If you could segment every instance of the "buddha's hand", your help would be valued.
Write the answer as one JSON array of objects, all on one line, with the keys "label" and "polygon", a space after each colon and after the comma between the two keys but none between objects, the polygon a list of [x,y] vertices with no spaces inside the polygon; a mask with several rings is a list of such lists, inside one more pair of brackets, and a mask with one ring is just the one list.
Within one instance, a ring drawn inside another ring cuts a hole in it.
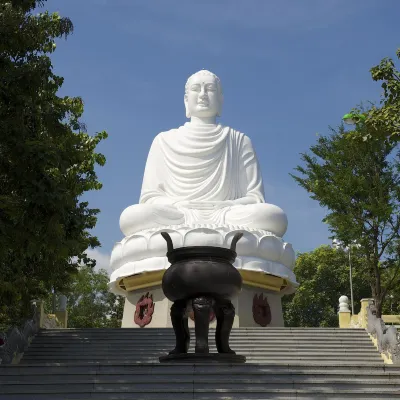
[{"label": "buddha's hand", "polygon": [[233,206],[235,204],[231,201],[183,201],[181,202],[177,202],[175,205],[178,207],[186,208],[190,209],[206,211],[212,211]]}]

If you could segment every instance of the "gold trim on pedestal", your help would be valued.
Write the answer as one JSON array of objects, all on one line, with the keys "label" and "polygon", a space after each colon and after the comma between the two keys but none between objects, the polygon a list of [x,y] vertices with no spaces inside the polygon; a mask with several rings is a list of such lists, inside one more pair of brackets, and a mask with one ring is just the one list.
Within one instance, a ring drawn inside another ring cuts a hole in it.
[{"label": "gold trim on pedestal", "polygon": [[124,290],[130,292],[136,290],[143,289],[148,287],[161,285],[162,281],[162,278],[164,274],[165,270],[160,270],[162,271],[145,272],[138,274],[133,275],[123,278],[118,281],[118,286]]},{"label": "gold trim on pedestal", "polygon": [[[283,278],[261,272],[245,270],[239,270],[243,280],[243,284],[246,285],[265,289],[277,292],[279,292],[286,288],[288,284],[287,280]],[[146,272],[129,276],[121,279],[117,282],[119,287],[127,292],[129,292],[150,287],[159,286],[162,284],[162,280],[165,270],[160,271]]]},{"label": "gold trim on pedestal", "polygon": [[266,289],[273,291],[279,292],[284,289],[285,289],[288,284],[287,280],[283,278],[261,272],[252,271],[248,270],[239,270],[243,280],[243,284],[255,287]]}]

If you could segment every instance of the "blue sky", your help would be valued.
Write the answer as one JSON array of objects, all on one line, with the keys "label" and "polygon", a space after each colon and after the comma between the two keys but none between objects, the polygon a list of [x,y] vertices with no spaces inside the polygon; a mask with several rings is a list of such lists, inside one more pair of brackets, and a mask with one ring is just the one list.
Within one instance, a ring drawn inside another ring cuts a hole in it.
[{"label": "blue sky", "polygon": [[84,121],[91,133],[106,130],[110,137],[98,147],[108,160],[106,166],[98,169],[99,180],[104,184],[103,190],[85,195],[91,206],[102,209],[94,232],[102,243],[101,249],[92,253],[105,265],[114,243],[122,238],[118,223],[120,214],[125,207],[138,202],[142,177],[148,150],[153,139],[159,132],[177,127],[186,121],[183,104],[184,85],[188,76],[202,68],[213,71],[220,77],[224,88],[225,102],[221,122],[245,133],[252,139],[262,168],[267,202],[279,205],[288,213],[289,228],[284,240],[292,243],[296,251],[308,251],[324,243],[330,243],[327,226],[321,222],[324,212],[289,175],[300,161],[300,153],[305,152],[316,142],[316,133],[327,134],[329,125],[338,126],[342,115],[361,101],[379,99],[381,87],[370,79],[369,69],[386,56],[394,57],[396,48],[400,46],[400,0],[205,0],[48,0],[46,8],[71,18],[75,28],[74,33],[66,40],[60,40],[53,58],[55,73],[66,78],[61,95],[83,96],[85,104]]}]

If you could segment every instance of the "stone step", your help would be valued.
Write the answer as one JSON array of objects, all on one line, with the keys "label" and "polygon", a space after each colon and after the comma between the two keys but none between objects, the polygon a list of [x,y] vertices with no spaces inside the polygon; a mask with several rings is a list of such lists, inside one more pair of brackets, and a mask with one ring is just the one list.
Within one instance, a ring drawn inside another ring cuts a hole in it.
[{"label": "stone step", "polygon": [[[282,345],[266,344],[258,346],[255,344],[237,344],[230,341],[230,346],[235,350],[240,349],[245,351],[258,349],[263,352],[273,350],[287,351],[284,349],[292,349],[302,351],[308,350],[321,352],[326,351],[340,351],[344,352],[349,351],[368,351],[377,352],[372,343],[361,346],[354,346],[335,344],[325,346],[321,346],[308,344],[300,345],[294,344]],[[106,344],[103,346],[91,345],[91,343],[81,344],[76,347],[70,344],[60,345],[54,346],[50,345],[45,348],[36,346],[28,349],[26,354],[32,351],[33,352],[44,351],[45,353],[50,352],[56,352],[66,350],[71,351],[75,350],[80,351],[89,351],[96,350],[103,351],[115,350],[116,352],[128,349],[135,351],[150,351],[155,350],[159,351],[166,350],[170,350],[175,347],[175,343],[154,344],[153,346],[132,346],[132,344],[120,345]],[[210,349],[215,349],[215,342],[210,340],[209,345]],[[196,343],[190,343],[190,349],[194,349]]]},{"label": "stone step", "polygon": [[[306,348],[311,347],[315,349],[334,348],[375,348],[371,340],[361,343],[351,343],[336,341],[332,341],[321,343],[315,343],[311,341],[298,342],[278,341],[247,341],[241,342],[230,340],[231,347],[256,348],[254,347],[267,348]],[[32,348],[50,348],[59,349],[67,347],[70,348],[87,348],[91,347],[104,348],[108,347],[117,349],[120,348],[141,348],[145,349],[160,348],[168,348],[175,345],[175,340],[171,341],[149,342],[139,342],[131,341],[123,342],[105,341],[100,343],[96,341],[80,342],[51,342],[45,343],[34,340],[32,344]],[[215,338],[209,338],[209,346],[215,346]],[[190,346],[195,347],[195,340],[190,340]]]},{"label": "stone step", "polygon": [[[117,329],[53,330],[41,331],[34,339],[19,365],[0,366],[0,400],[57,400],[61,399],[146,400],[227,400],[274,399],[279,400],[296,399],[300,400],[377,399],[400,399],[400,368],[385,365],[365,330],[355,330],[307,328],[237,328],[232,331],[230,343],[233,349],[247,357],[247,364],[159,364],[158,357],[173,349],[175,342],[172,328],[154,328],[150,329]],[[210,352],[216,352],[214,341],[215,330],[210,329]],[[192,328],[191,349],[195,348]]]},{"label": "stone step", "polygon": [[[34,341],[32,343],[29,347],[29,351],[58,351],[62,349],[75,349],[79,350],[92,349],[96,349],[100,351],[103,349],[128,349],[132,350],[139,349],[167,349],[175,345],[175,341],[171,341],[162,343],[138,343],[134,342],[118,343],[108,343],[100,344],[96,342],[84,343],[72,343],[68,342],[62,343],[42,343]],[[267,342],[259,343],[240,342],[230,341],[231,347],[246,349],[258,348],[259,350],[272,348],[277,349],[322,349],[354,349],[354,343],[321,343],[315,344],[306,342],[300,343],[293,342],[287,343],[280,342],[276,343],[271,343]],[[357,349],[375,349],[375,348],[371,341],[363,343],[357,343]],[[213,341],[210,337],[210,346],[213,347]],[[192,341],[191,345],[194,345],[194,341]]]},{"label": "stone step", "polygon": [[[331,389],[339,390],[356,390],[362,388],[364,393],[391,392],[397,391],[400,396],[399,383],[390,381],[366,383],[365,381],[360,382],[328,380],[323,379],[317,380],[311,379],[307,381],[283,380],[240,380],[242,381],[228,380],[223,381],[217,380],[212,380],[208,382],[189,379],[185,380],[181,379],[159,380],[157,379],[137,381],[123,379],[114,382],[100,381],[72,382],[68,385],[64,385],[62,381],[58,382],[44,383],[28,383],[20,382],[16,384],[3,383],[1,386],[1,393],[5,394],[10,393],[27,393],[31,394],[40,393],[77,393],[110,392],[115,393],[122,392],[126,392],[130,393],[139,392],[149,393],[161,391],[185,391],[189,390],[201,392],[203,391],[224,392],[232,391],[253,392],[257,392],[274,389],[277,390],[288,390],[292,389],[301,390],[311,389],[315,390],[324,391]],[[205,388],[205,384],[211,388],[212,390]]]},{"label": "stone step", "polygon": [[[277,348],[273,346],[267,347],[252,346],[247,347],[241,346],[232,346],[236,352],[256,353],[265,354],[288,353],[327,354],[339,355],[362,354],[375,354],[376,352],[375,348],[371,346],[372,347],[359,348],[349,347],[345,348],[339,347],[333,349],[329,347],[325,348],[305,347],[285,347]],[[108,347],[98,348],[99,347],[92,348],[89,346],[78,348],[71,346],[71,348],[66,347],[57,349],[49,348],[45,349],[39,348],[31,348],[26,353],[26,355],[35,355],[42,354],[46,356],[48,355],[55,354],[60,355],[73,353],[77,355],[82,354],[114,354],[117,352],[134,352],[134,354],[149,354],[170,351],[175,346],[170,346],[142,348],[138,347],[134,348],[130,347],[122,348],[116,348],[112,346]],[[216,346],[209,346],[211,352],[216,352]],[[194,347],[192,346],[189,350],[193,351]]]},{"label": "stone step", "polygon": [[86,363],[77,361],[70,363],[49,363],[41,365],[32,364],[4,365],[0,365],[0,375],[27,374],[27,373],[48,374],[49,372],[68,373],[72,372],[77,373],[99,374],[103,373],[110,374],[136,374],[159,375],[164,374],[177,373],[185,375],[190,374],[205,373],[225,375],[226,374],[297,374],[301,373],[308,374],[345,374],[368,375],[384,374],[388,376],[397,376],[400,372],[400,366],[386,365],[379,363],[372,364],[367,367],[359,363],[349,363],[343,370],[343,363],[337,361],[325,366],[318,363],[307,363],[303,362],[293,363],[272,363],[256,364],[252,363],[238,364],[186,364],[182,363],[166,364],[161,364],[157,362],[149,363],[144,366],[132,363],[131,361],[121,361],[93,362],[90,366]]},{"label": "stone step", "polygon": [[[61,348],[66,346],[79,348],[91,346],[100,348],[109,347],[115,348],[122,347],[140,347],[145,349],[157,347],[169,347],[175,344],[175,339],[167,340],[158,340],[154,341],[140,340],[126,340],[122,341],[108,340],[101,341],[91,340],[83,340],[43,341],[36,338],[31,343],[30,348]],[[316,341],[306,340],[302,341],[290,340],[238,340],[230,339],[230,343],[235,346],[254,347],[306,347],[323,348],[335,346],[340,347],[373,347],[373,343],[370,339],[361,341],[346,341],[334,340]],[[209,337],[209,345],[215,344],[215,337]],[[195,344],[195,339],[193,336],[190,341],[191,346]]]},{"label": "stone step", "polygon": [[[236,332],[259,331],[311,331],[322,332],[326,331],[349,332],[365,332],[365,329],[361,328],[349,328],[311,327],[233,327],[232,331]],[[149,331],[158,331],[163,332],[168,331],[172,331],[172,327],[158,328],[146,327],[145,329],[139,328],[66,328],[59,328],[41,329],[40,331],[41,333],[64,332],[74,332],[72,331],[81,332],[94,332],[92,331],[101,332],[136,331],[140,332]],[[210,330],[215,330],[215,327],[210,327]]]},{"label": "stone step", "polygon": [[[126,338],[118,340],[118,339],[111,338],[100,340],[95,339],[75,338],[51,339],[40,337],[35,337],[30,346],[38,346],[36,345],[47,346],[65,345],[68,344],[74,346],[89,344],[101,346],[107,345],[107,342],[113,345],[123,344],[124,345],[148,346],[167,344],[175,343],[175,338],[173,337],[161,339],[161,338],[150,339],[142,338]],[[283,338],[276,337],[274,338],[258,338],[253,340],[244,338],[240,338],[230,337],[230,342],[244,345],[248,344],[259,345],[267,345],[271,344],[276,345],[286,345],[290,344],[301,345],[314,344],[320,346],[326,346],[334,344],[341,345],[348,345],[352,346],[356,343],[364,346],[372,343],[371,339],[368,337],[345,339],[336,338],[320,339],[312,339],[311,343],[309,339]],[[190,341],[195,342],[195,336],[191,334]],[[213,335],[209,335],[209,340],[212,341],[216,337]]]},{"label": "stone step", "polygon": [[57,393],[42,393],[27,397],[27,394],[0,394],[0,400],[102,400],[220,400],[224,399],[235,400],[333,400],[343,400],[347,399],[358,400],[367,400],[371,399],[378,400],[395,399],[399,398],[398,392],[396,391],[379,394],[373,393],[363,393],[361,389],[357,391],[342,391],[330,390],[321,392],[310,390],[301,391],[293,390],[270,390],[259,393],[255,392],[250,393],[235,392],[222,393],[218,392],[195,392],[189,391],[185,392],[137,393],[86,393],[82,394],[76,393],[71,394]]},{"label": "stone step", "polygon": [[[140,346],[144,347],[165,346],[169,347],[175,344],[175,339],[167,340],[120,340],[105,340],[101,341],[97,340],[63,340],[45,341],[35,338],[31,345],[34,346],[83,346],[90,345],[102,347],[107,346]],[[313,347],[320,347],[336,345],[338,346],[353,347],[357,345],[364,346],[368,346],[372,344],[372,342],[368,337],[366,340],[353,341],[335,340],[327,340],[319,341],[310,339],[308,340],[274,340],[266,339],[260,340],[240,340],[230,339],[230,343],[235,346],[247,345],[251,344],[255,346],[299,346],[313,345]],[[208,337],[211,345],[214,341],[214,337]],[[195,338],[192,337],[190,343],[195,344]]]},{"label": "stone step", "polygon": [[[106,334],[119,335],[129,335],[133,333],[139,335],[145,335],[149,334],[158,335],[166,335],[170,334],[173,335],[173,328],[167,328],[163,329],[155,328],[148,328],[144,329],[136,328],[106,329],[97,329],[75,329],[53,330],[51,329],[39,331],[39,335],[56,335],[61,334],[65,335],[82,334],[102,335]],[[278,334],[289,334],[294,335],[311,334],[315,335],[332,334],[344,334],[358,336],[356,335],[365,334],[365,329],[334,329],[336,328],[328,329],[323,329],[315,328],[296,330],[287,328],[275,329],[270,328],[254,329],[243,329],[243,330],[232,328],[232,334],[241,335]],[[210,332],[215,332],[215,328],[210,328]]]},{"label": "stone step", "polygon": [[[155,342],[174,341],[175,337],[171,335],[167,337],[158,337],[150,336],[140,337],[133,335],[128,337],[106,336],[97,338],[88,336],[75,336],[67,337],[69,336],[61,337],[63,336],[47,337],[39,336],[34,339],[37,343],[39,341],[47,343],[54,342],[67,342],[90,341],[97,341],[101,342],[105,341],[120,342],[127,342],[131,341],[144,342]],[[366,342],[370,341],[369,336],[365,335],[366,336],[356,337],[330,336],[322,337],[305,336],[301,337],[287,336],[280,336],[240,337],[230,336],[231,340],[238,341],[271,341],[288,341],[303,342],[308,340],[312,340],[316,342],[335,341],[340,341],[354,343],[355,341]],[[213,334],[209,334],[210,338],[216,336]],[[190,337],[194,338],[194,332]]]},{"label": "stone step", "polygon": [[[400,385],[400,375],[389,377],[385,374],[375,376],[367,375],[355,375],[349,382],[349,375],[342,372],[340,375],[316,374],[265,374],[213,374],[205,373],[196,375],[192,374],[171,373],[169,374],[162,374],[157,376],[142,374],[136,374],[134,375],[126,373],[124,375],[116,374],[84,374],[76,375],[72,373],[68,374],[52,374],[46,378],[45,384],[61,384],[66,383],[70,384],[81,383],[89,384],[90,383],[113,383],[117,380],[119,384],[148,383],[156,382],[158,384],[186,382],[217,383],[223,384],[227,383],[238,384],[243,383],[248,384],[252,382],[256,384],[286,383],[301,384],[308,383],[312,384],[321,383],[327,383],[331,384],[340,383],[350,384],[355,382],[359,383],[363,383],[368,386],[375,385]],[[18,384],[27,385],[38,384],[38,375],[28,375],[6,376],[6,379],[0,379],[1,387]]]},{"label": "stone step", "polygon": [[[368,336],[367,331],[357,332],[355,335],[348,332],[326,332],[322,333],[304,332],[299,333],[291,332],[270,332],[266,331],[242,333],[232,331],[230,336],[240,338],[257,337],[255,338],[264,337],[316,337],[314,338],[323,337],[336,337],[355,338]],[[140,338],[153,337],[163,338],[174,337],[174,332],[156,333],[148,329],[146,335],[143,330],[138,331],[133,329],[132,331],[124,333],[104,332],[100,333],[86,332],[88,333],[80,332],[69,333],[67,332],[63,333],[63,332],[48,334],[39,333],[37,337],[46,337],[50,338],[59,337],[91,337],[100,338],[104,337],[127,338],[136,337]],[[215,331],[210,330],[209,334],[214,336]],[[194,332],[194,329],[190,328],[190,332]]]},{"label": "stone step", "polygon": [[39,385],[35,388],[31,386],[16,386],[14,391],[1,392],[0,399],[36,400],[55,399],[103,399],[162,400],[176,399],[181,400],[193,399],[202,400],[231,399],[235,400],[266,399],[324,399],[328,400],[339,399],[392,399],[399,398],[400,394],[396,387],[381,391],[379,386],[366,391],[363,384],[349,389],[323,386],[304,389],[300,388],[264,387],[257,388],[253,387],[241,388],[234,387],[212,388],[205,388],[203,383],[199,389],[195,384],[183,385],[169,385],[165,387],[149,388],[131,388],[127,386],[122,389],[116,385],[91,385],[75,385],[67,391],[65,386],[48,387]]},{"label": "stone step", "polygon": [[[57,358],[53,357],[30,357],[20,362],[23,364],[38,364],[60,362],[67,363],[76,361],[89,363],[109,361],[118,362],[125,362],[140,363],[138,362],[154,363],[161,356],[169,354],[167,353],[159,353],[148,356],[128,356],[122,357],[103,356],[93,357],[89,355],[84,357],[65,356]],[[331,355],[327,356],[293,355],[277,355],[273,356],[244,354],[240,354],[246,356],[246,361],[250,363],[266,363],[270,362],[277,363],[287,363],[297,361],[307,361],[317,362],[323,365],[324,361],[327,363],[332,362],[337,362],[338,358]],[[370,356],[355,356],[349,356],[340,360],[343,363],[366,363],[368,362],[376,364],[376,363],[385,363],[380,357]]]},{"label": "stone step", "polygon": [[[366,343],[372,341],[368,335],[358,338],[342,337],[338,336],[316,337],[311,336],[297,337],[283,337],[277,336],[271,337],[267,336],[257,337],[230,337],[230,340],[238,342],[248,342],[252,341],[257,342],[303,342],[312,341],[317,343],[334,342],[342,342],[351,343],[362,342]],[[100,338],[94,338],[89,336],[71,337],[55,337],[51,338],[47,337],[36,337],[33,341],[45,343],[70,342],[77,343],[81,341],[89,341],[103,343],[104,341],[117,342],[155,343],[157,342],[161,343],[175,341],[175,336],[165,337],[154,337],[150,336],[144,337],[139,337],[132,335],[134,336],[121,338],[115,337],[109,337],[105,336]],[[191,340],[194,340],[194,332],[190,334]],[[215,338],[214,334],[210,334],[208,338]]]},{"label": "stone step", "polygon": [[[322,360],[324,357],[328,360],[334,359],[342,361],[358,359],[356,360],[373,359],[380,363],[383,359],[378,355],[371,352],[369,353],[342,353],[338,354],[332,353],[324,353],[290,352],[286,353],[276,352],[272,352],[268,353],[264,352],[260,352],[256,351],[238,351],[237,354],[246,356],[247,360],[254,359],[269,359],[274,360],[279,358],[282,360],[288,360],[298,358]],[[121,360],[123,361],[131,359],[132,361],[141,360],[151,360],[158,361],[159,356],[165,355],[169,353],[169,351],[155,351],[151,353],[138,353],[132,354],[124,352],[125,353],[116,354],[111,352],[98,354],[86,352],[82,355],[78,353],[63,353],[59,355],[59,361],[76,359],[77,360],[96,360],[101,361],[109,359],[116,361]],[[25,355],[23,363],[27,363],[31,360],[34,362],[46,360],[53,362],[57,358],[50,354],[43,355],[36,354]],[[211,352],[216,354],[216,350]]]},{"label": "stone step", "polygon": [[[83,356],[78,358],[73,356],[38,358],[40,357],[31,357],[21,360],[21,363],[44,363],[60,361],[61,362],[73,362],[78,360],[84,362],[91,363],[99,361],[102,362],[107,360],[116,362],[119,361],[133,362],[137,363],[144,362],[152,363],[156,361],[160,355],[165,355],[162,353],[141,357],[134,357],[130,356],[120,357],[96,357],[96,359],[90,356],[86,357]],[[279,363],[291,363],[295,361],[309,361],[318,362],[323,365],[325,363],[333,362],[333,363],[337,362],[338,358],[334,356],[309,356],[305,355],[301,356],[292,355],[274,356],[268,357],[264,355],[256,356],[247,356],[247,362],[262,363],[270,362]],[[347,357],[340,361],[344,364],[357,362],[364,363],[371,362],[375,364],[383,361],[380,357],[370,356],[353,356],[351,357]]]},{"label": "stone step", "polygon": [[[123,342],[150,343],[157,343],[174,342],[175,336],[160,338],[150,336],[141,338],[134,336],[124,338],[112,337],[94,338],[87,336],[83,336],[81,337],[60,337],[48,338],[38,337],[34,339],[35,342],[48,343],[62,343],[69,342],[73,343],[86,342],[97,342],[101,343],[108,342],[114,342],[112,343]],[[280,336],[273,337],[263,336],[261,337],[250,337],[246,338],[242,337],[230,337],[230,340],[237,342],[242,342],[247,343],[251,341],[259,343],[260,342],[286,342],[302,343],[311,341],[316,343],[335,342],[356,343],[360,342],[367,343],[372,341],[367,335],[359,338],[335,337],[333,336],[317,338],[311,336],[299,337],[278,337]],[[190,335],[192,341],[194,339],[194,333]],[[214,335],[209,335],[210,340],[216,336]]]},{"label": "stone step", "polygon": [[[66,329],[65,331],[41,331],[37,334],[40,336],[67,336],[80,335],[103,336],[133,336],[131,335],[140,336],[167,336],[169,335],[173,337],[174,333],[172,329],[164,331],[157,331],[154,329],[121,329],[117,331],[102,331],[96,332],[96,330],[88,331],[70,331]],[[266,335],[271,336],[282,336],[286,335],[291,336],[301,336],[305,335],[320,336],[334,335],[347,336],[362,336],[366,335],[366,330],[356,330],[353,332],[344,330],[336,331],[331,330],[323,331],[306,331],[308,330],[300,331],[287,330],[275,331],[268,330],[246,331],[240,331],[232,330],[231,335],[234,336],[261,336]],[[209,329],[210,333],[215,333],[215,329]]]},{"label": "stone step", "polygon": [[[249,358],[248,362],[255,363],[263,364],[272,362],[278,365],[285,365],[289,362],[294,364],[297,363],[312,363],[318,365],[334,365],[338,361],[333,359],[324,361],[322,360],[299,358],[294,358],[290,360],[284,359],[285,360],[268,358],[269,359],[255,359]],[[341,362],[344,367],[355,363],[363,364],[365,366],[371,365],[375,365],[380,362],[375,359],[367,360],[352,359]],[[139,365],[142,364],[150,364],[154,363],[154,359],[142,360],[129,360],[111,360],[109,361],[117,362],[124,361]],[[50,360],[32,360],[29,362],[33,362],[37,365],[46,365],[51,364]],[[97,361],[83,360],[79,360],[79,361],[88,365],[92,365]],[[68,364],[77,360],[60,360],[61,363],[65,363]],[[383,361],[381,364],[383,365]]]},{"label": "stone step", "polygon": [[[235,351],[240,352],[239,351],[251,354],[255,353],[264,355],[283,354],[290,354],[294,353],[298,354],[321,355],[340,355],[344,356],[349,355],[379,355],[375,348],[366,348],[352,349],[348,348],[344,349],[317,349],[319,348],[308,349],[296,348],[292,351],[281,349],[270,348],[260,349],[256,347],[246,348],[234,347]],[[137,349],[133,352],[128,352],[124,349],[105,348],[97,352],[97,349],[92,349],[88,348],[84,350],[71,348],[60,349],[56,351],[43,351],[31,349],[27,350],[24,357],[43,355],[43,357],[48,357],[52,356],[73,354],[77,356],[89,354],[92,356],[97,353],[99,355],[136,355],[147,355],[158,354],[163,352],[172,350],[173,346],[163,349],[159,348]],[[215,346],[210,346],[210,353],[217,353]],[[194,347],[190,346],[189,352],[194,352]]]},{"label": "stone step", "polygon": [[[198,400],[218,400],[222,399],[237,400],[267,400],[330,400],[342,400],[346,399],[359,400],[369,399],[380,400],[399,398],[397,392],[377,394],[375,393],[363,393],[362,390],[349,392],[342,391],[338,394],[335,390],[331,390],[320,392],[311,391],[294,391],[290,392],[268,391],[261,393],[246,393],[245,398],[241,392],[229,394],[229,397],[222,397],[204,393],[200,394],[195,393],[191,399]],[[147,397],[139,397],[135,398],[131,397],[120,397],[112,397],[113,400],[127,399],[132,400],[157,400],[163,398]],[[174,397],[166,398],[164,400],[174,399]],[[99,400],[103,399],[95,397]]]},{"label": "stone step", "polygon": [[[299,337],[299,338],[308,337],[320,338],[331,337],[354,338],[369,336],[366,332],[361,332],[356,334],[344,333],[335,333],[329,332],[317,334],[310,332],[304,332],[297,334],[293,332],[283,332],[279,333],[267,332],[258,332],[242,334],[232,332],[230,336],[238,338],[247,338],[252,337],[256,338],[265,337],[290,337],[294,338]],[[38,337],[54,338],[55,337],[81,337],[102,338],[106,337],[123,338],[132,338],[130,337],[145,338],[149,337],[156,338],[167,338],[174,337],[174,334],[170,332],[164,334],[158,333],[152,333],[150,330],[148,334],[133,332],[122,334],[116,334],[104,332],[105,333],[74,333],[42,334],[37,334]],[[215,332],[209,331],[209,335],[215,335]],[[194,333],[194,328],[189,330]]]},{"label": "stone step", "polygon": [[[57,362],[62,363],[69,363],[80,362],[88,364],[92,364],[108,362],[119,363],[117,362],[134,363],[145,363],[152,364],[157,361],[159,356],[167,354],[168,353],[162,353],[152,357],[138,357],[134,358],[129,356],[117,358],[103,357],[105,358],[80,358],[78,359],[73,357],[69,358],[65,357],[59,359],[53,358],[30,358],[25,360],[21,360],[21,364],[53,364]],[[324,357],[320,358],[314,357],[298,357],[294,356],[290,357],[267,357],[260,355],[262,356],[248,356],[246,362],[259,364],[272,363],[285,365],[299,363],[314,363],[322,366],[326,364],[329,365],[333,364],[334,366],[338,361],[338,359],[334,357]],[[352,365],[350,364],[359,363],[365,364],[367,363],[375,365],[378,364],[384,364],[383,360],[379,357],[357,357],[353,356],[340,360],[341,364]]]}]

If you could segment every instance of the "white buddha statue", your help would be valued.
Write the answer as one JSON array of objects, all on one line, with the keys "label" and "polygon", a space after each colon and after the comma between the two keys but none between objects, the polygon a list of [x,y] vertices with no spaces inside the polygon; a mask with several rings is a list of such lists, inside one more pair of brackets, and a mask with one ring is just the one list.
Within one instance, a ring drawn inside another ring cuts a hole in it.
[{"label": "white buddha statue", "polygon": [[140,200],[140,204],[130,206],[124,210],[120,218],[120,228],[126,237],[144,230],[169,226],[207,224],[215,226],[233,226],[270,232],[279,237],[283,236],[287,228],[287,217],[279,207],[265,202],[261,172],[251,141],[246,135],[229,127],[218,124],[216,120],[221,114],[223,99],[222,87],[219,78],[209,71],[203,70],[191,76],[186,83],[184,100],[187,116],[191,120],[179,128],[160,133],[153,141],[146,164]]},{"label": "white buddha statue", "polygon": [[160,233],[166,230],[172,238],[175,248],[185,246],[204,246],[229,247],[235,233],[240,231],[244,234],[237,246],[236,268],[258,274],[279,277],[289,286],[297,285],[293,270],[295,256],[292,246],[281,239],[287,228],[287,217],[279,207],[265,202],[260,168],[250,140],[247,136],[229,127],[218,124],[216,120],[221,114],[223,99],[222,87],[219,78],[209,71],[202,70],[191,76],[186,83],[184,101],[189,122],[176,129],[161,133],[154,139],[147,160],[139,204],[129,206],[120,215],[120,226],[125,237],[114,246],[110,260],[112,271],[109,287],[116,293],[123,294],[143,284],[140,277],[146,280],[169,267],[166,244]]}]

